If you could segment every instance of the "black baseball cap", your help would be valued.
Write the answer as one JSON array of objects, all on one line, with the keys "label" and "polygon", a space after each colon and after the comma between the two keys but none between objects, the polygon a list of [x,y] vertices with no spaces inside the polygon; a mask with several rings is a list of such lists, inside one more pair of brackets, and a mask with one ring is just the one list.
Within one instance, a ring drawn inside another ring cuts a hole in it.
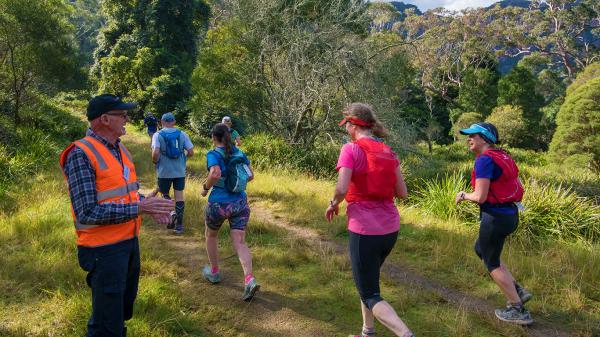
[{"label": "black baseball cap", "polygon": [[110,111],[115,110],[129,110],[135,108],[137,105],[137,103],[131,102],[123,102],[120,97],[112,94],[102,94],[94,97],[89,101],[86,115],[89,121],[93,120]]}]

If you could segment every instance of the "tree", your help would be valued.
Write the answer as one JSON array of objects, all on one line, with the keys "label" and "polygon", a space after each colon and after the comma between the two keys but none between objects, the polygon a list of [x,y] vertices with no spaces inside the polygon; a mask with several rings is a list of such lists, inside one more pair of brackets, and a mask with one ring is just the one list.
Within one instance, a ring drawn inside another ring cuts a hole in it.
[{"label": "tree", "polygon": [[398,33],[403,39],[412,64],[420,73],[419,79],[423,88],[447,102],[453,107],[460,107],[456,99],[456,93],[463,84],[466,74],[473,69],[483,68],[494,69],[495,64],[493,51],[495,45],[494,32],[489,22],[489,15],[485,9],[470,9],[457,12],[449,11],[440,8],[428,11],[422,15],[410,15],[402,23],[397,23],[394,27]]},{"label": "tree", "polygon": [[270,118],[265,90],[259,80],[258,65],[259,61],[258,52],[245,45],[242,31],[243,27],[237,19],[231,19],[208,31],[198,58],[198,63],[193,73],[191,81],[193,96],[189,104],[191,108],[191,124],[194,129],[203,134],[208,134],[215,123],[219,122],[224,115],[233,116],[237,130],[240,123],[247,124],[253,129],[260,129],[265,127],[260,123],[267,123]]},{"label": "tree", "polygon": [[477,111],[483,116],[488,116],[496,104],[498,96],[497,84],[500,76],[494,68],[479,68],[469,69],[465,71],[456,101],[460,107],[453,109],[451,116],[452,120],[456,120],[462,112]]},{"label": "tree", "polygon": [[493,124],[498,130],[500,140],[504,143],[512,147],[521,147],[528,144],[526,142],[527,138],[526,136],[529,132],[522,108],[520,106],[504,105],[495,108],[485,121],[492,124]]},{"label": "tree", "polygon": [[175,110],[178,120],[185,120],[187,116],[186,103],[190,96],[190,79],[195,63],[199,38],[208,21],[209,8],[203,0],[134,0],[130,1],[106,0],[102,2],[102,9],[107,18],[106,26],[101,29],[95,54],[95,63],[91,70],[100,92],[113,92],[139,102],[142,108],[160,113]]},{"label": "tree", "polygon": [[583,84],[578,83],[578,87],[574,90],[570,90],[557,116],[557,127],[550,146],[550,154],[558,161],[562,161],[576,157],[584,159],[590,167],[596,170],[600,170],[600,127],[600,76],[589,80]]},{"label": "tree", "polygon": [[0,94],[0,98],[8,100],[10,114],[15,127],[21,123],[20,109],[27,102],[29,94],[34,90],[43,88],[47,90],[61,87],[68,83],[78,71],[73,56],[77,52],[73,39],[73,28],[68,22],[69,7],[62,0],[31,1],[25,0],[0,0]]},{"label": "tree", "polygon": [[543,104],[543,97],[536,92],[537,83],[536,79],[528,69],[520,66],[516,66],[506,75],[499,80],[498,85],[498,100],[497,102],[499,106],[506,105],[519,106],[522,110],[522,112],[528,131],[523,137],[530,147],[535,148],[540,147],[537,142],[540,131],[539,126],[541,115],[540,109]]},{"label": "tree", "polygon": [[600,61],[595,63],[591,64],[584,69],[571,84],[567,89],[567,94],[571,94],[572,92],[576,90],[582,85],[595,78],[600,77]]},{"label": "tree", "polygon": [[508,7],[503,9],[497,8],[493,14],[498,34],[502,39],[503,50],[504,54],[509,56],[526,55],[536,52],[542,55],[549,56],[548,66],[559,66],[565,76],[570,80],[574,79],[577,72],[600,58],[600,23],[598,19],[600,15],[600,7],[596,0],[584,0],[580,1],[566,0],[532,0],[529,8]]},{"label": "tree", "polygon": [[356,0],[253,0],[240,3],[234,14],[246,25],[244,38],[258,51],[260,80],[266,91],[269,101],[268,122],[264,124],[274,133],[283,136],[289,143],[308,145],[312,145],[317,136],[325,130],[345,103],[343,99],[345,92],[344,88],[367,63],[366,52],[362,42],[368,31],[368,22],[366,12],[367,6],[364,1]]},{"label": "tree", "polygon": [[455,141],[461,136],[459,132],[461,129],[467,128],[473,124],[483,122],[484,118],[482,114],[478,112],[467,112],[460,115],[457,120],[452,127],[452,134]]}]

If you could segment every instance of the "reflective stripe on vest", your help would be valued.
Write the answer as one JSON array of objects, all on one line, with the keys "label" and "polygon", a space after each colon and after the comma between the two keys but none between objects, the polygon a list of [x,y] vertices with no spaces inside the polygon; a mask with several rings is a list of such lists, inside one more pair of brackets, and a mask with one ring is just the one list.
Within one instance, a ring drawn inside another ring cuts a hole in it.
[{"label": "reflective stripe on vest", "polygon": [[[96,174],[96,184],[97,200],[98,204],[111,203],[130,204],[139,202],[139,196],[137,192],[140,188],[131,156],[125,146],[119,143],[119,148],[122,164],[105,145],[96,139],[89,136],[73,143],[62,152],[60,159],[60,163],[63,169],[69,152],[76,146],[84,152]],[[82,224],[77,218],[72,208],[72,213],[77,236],[77,246],[95,247],[108,245],[130,239],[139,235],[139,230],[141,223],[141,216],[136,217],[122,223],[97,225],[91,224]]]},{"label": "reflective stripe on vest", "polygon": [[95,147],[88,141],[85,138],[78,141],[86,145],[89,149],[95,156],[96,160],[97,160],[101,170],[105,170],[108,168],[103,158]]},{"label": "reflective stripe on vest", "polygon": [[97,197],[98,201],[101,201],[106,199],[119,197],[123,196],[127,196],[131,191],[135,191],[139,190],[140,185],[137,181],[136,182],[130,183],[124,186],[113,189],[100,192],[97,193]]}]

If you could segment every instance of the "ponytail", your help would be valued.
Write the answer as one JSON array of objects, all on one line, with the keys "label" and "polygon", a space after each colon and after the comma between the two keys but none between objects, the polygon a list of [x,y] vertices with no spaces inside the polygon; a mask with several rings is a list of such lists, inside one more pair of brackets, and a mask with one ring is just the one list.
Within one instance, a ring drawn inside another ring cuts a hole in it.
[{"label": "ponytail", "polygon": [[383,125],[379,120],[375,114],[371,106],[363,103],[352,103],[341,113],[347,118],[356,118],[365,122],[370,126],[359,126],[361,127],[370,129],[374,136],[380,138],[384,138],[389,136],[389,132]]},{"label": "ponytail", "polygon": [[214,126],[210,134],[219,142],[225,144],[225,152],[226,156],[232,155],[233,151],[233,142],[231,138],[231,134],[227,125],[222,123],[219,123]]},{"label": "ponytail", "polygon": [[372,131],[373,135],[379,138],[385,138],[389,136],[389,132],[377,118],[375,118],[375,122],[373,124],[371,128],[371,133]]}]

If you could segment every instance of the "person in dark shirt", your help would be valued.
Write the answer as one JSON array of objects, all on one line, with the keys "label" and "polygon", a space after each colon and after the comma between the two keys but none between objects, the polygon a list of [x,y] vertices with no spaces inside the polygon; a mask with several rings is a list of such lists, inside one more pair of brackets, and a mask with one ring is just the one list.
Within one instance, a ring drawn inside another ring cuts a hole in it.
[{"label": "person in dark shirt", "polygon": [[460,130],[461,134],[468,135],[468,141],[469,150],[477,155],[471,181],[474,191],[470,193],[460,191],[456,196],[456,202],[469,201],[477,203],[480,208],[480,226],[478,238],[475,244],[475,251],[485,264],[491,277],[502,291],[508,300],[508,306],[503,309],[496,309],[495,314],[499,320],[524,325],[532,324],[533,320],[528,310],[524,307],[524,303],[531,299],[532,295],[517,283],[515,279],[504,263],[500,261],[501,252],[506,238],[516,230],[519,220],[518,210],[523,193],[523,188],[518,178],[518,169],[513,159],[504,151],[495,146],[499,141],[498,131],[494,125],[489,123],[478,123],[472,125],[468,128]]},{"label": "person in dark shirt", "polygon": [[145,117],[144,120],[144,124],[147,128],[148,136],[152,139],[155,132],[156,134],[158,126],[158,121],[154,115],[150,112],[148,112]]}]

